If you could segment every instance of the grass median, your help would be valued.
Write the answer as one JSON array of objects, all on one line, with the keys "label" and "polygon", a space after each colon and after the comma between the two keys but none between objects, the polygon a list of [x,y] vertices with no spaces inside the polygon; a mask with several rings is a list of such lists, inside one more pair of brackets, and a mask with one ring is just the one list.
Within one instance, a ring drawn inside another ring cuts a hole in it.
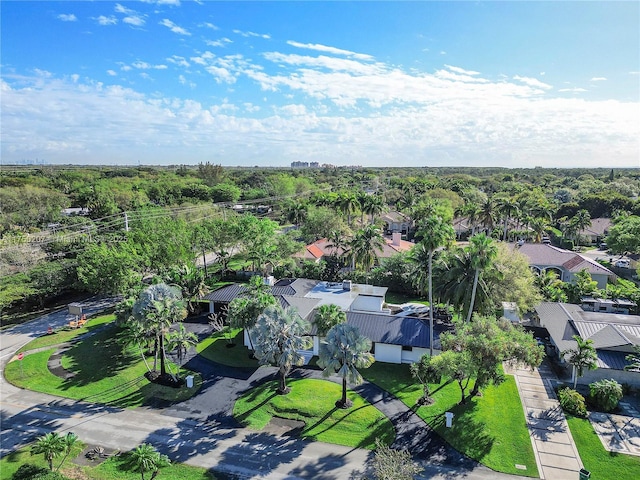
[{"label": "grass median", "polygon": [[286,395],[277,395],[275,391],[277,387],[277,381],[268,382],[249,391],[236,401],[233,412],[235,418],[243,424],[257,430],[262,429],[275,417],[301,421],[305,424],[299,434],[303,438],[346,446],[373,449],[377,437],[389,444],[395,438],[395,432],[392,424],[381,412],[354,392],[348,390],[348,396],[353,402],[353,406],[348,409],[337,408],[334,403],[341,398],[342,389],[340,385],[326,380],[304,379],[287,381],[292,391]]},{"label": "grass median", "polygon": [[240,368],[257,368],[259,365],[258,361],[250,356],[250,350],[244,346],[244,335],[242,329],[232,329],[226,332],[217,332],[199,343],[196,348],[198,354],[207,359],[220,364]]},{"label": "grass median", "polygon": [[[410,408],[456,449],[496,471],[534,477],[538,477],[538,471],[515,381],[512,376],[507,376],[502,384],[485,388],[482,396],[470,398],[463,405],[457,405],[461,398],[460,390],[456,382],[431,385],[432,396],[435,401],[434,405],[417,407],[416,403],[422,393],[422,386],[416,383],[410,373],[408,365],[397,365],[381,363],[376,363],[361,373],[368,380],[393,394]],[[444,414],[448,411],[454,412],[453,428],[446,428]],[[519,469],[515,465],[524,465],[526,470]]]},{"label": "grass median", "polygon": [[[67,379],[52,373],[48,365],[51,355],[57,352],[55,348],[25,354],[23,360],[16,360],[8,364],[5,369],[5,376],[8,381],[19,387],[68,398],[126,408],[138,407],[145,405],[161,405],[182,401],[194,395],[200,388],[202,380],[199,374],[179,367],[169,362],[169,370],[183,377],[187,375],[194,375],[194,387],[189,389],[184,386],[179,388],[168,387],[149,382],[144,376],[147,370],[137,348],[123,348],[119,340],[121,329],[112,322],[102,330],[72,345],[59,359]],[[47,348],[36,339],[33,343],[42,348]],[[29,343],[27,350],[31,350]],[[152,363],[153,358],[147,360]]]}]

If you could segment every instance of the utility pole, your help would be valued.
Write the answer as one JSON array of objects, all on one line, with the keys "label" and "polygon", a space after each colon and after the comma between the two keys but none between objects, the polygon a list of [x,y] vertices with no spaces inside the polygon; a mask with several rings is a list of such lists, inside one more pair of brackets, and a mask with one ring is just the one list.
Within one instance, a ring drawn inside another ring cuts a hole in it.
[{"label": "utility pole", "polygon": [[125,231],[128,232],[129,230],[128,217],[126,212],[122,212],[124,213]]}]

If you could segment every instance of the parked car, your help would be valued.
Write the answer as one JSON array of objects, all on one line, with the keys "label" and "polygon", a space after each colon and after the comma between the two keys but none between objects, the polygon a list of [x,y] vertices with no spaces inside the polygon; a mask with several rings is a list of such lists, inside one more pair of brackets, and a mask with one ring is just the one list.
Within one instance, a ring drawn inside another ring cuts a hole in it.
[{"label": "parked car", "polygon": [[607,248],[608,248],[606,243],[605,242],[601,242],[603,243],[600,243],[598,248],[600,249],[598,250],[607,250]]},{"label": "parked car", "polygon": [[630,268],[630,261],[627,259],[619,259],[614,263],[615,267],[622,268]]}]

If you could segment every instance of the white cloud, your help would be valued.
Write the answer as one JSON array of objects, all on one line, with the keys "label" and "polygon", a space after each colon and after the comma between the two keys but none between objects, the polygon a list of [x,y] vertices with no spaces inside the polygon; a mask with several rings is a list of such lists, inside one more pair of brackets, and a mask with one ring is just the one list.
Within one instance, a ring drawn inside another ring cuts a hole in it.
[{"label": "white cloud", "polygon": [[187,68],[191,66],[190,65],[188,61],[183,57],[175,55],[171,56],[173,57],[168,57],[166,60],[171,63],[172,63],[181,67]]},{"label": "white cloud", "polygon": [[293,54],[285,54],[278,52],[267,52],[262,55],[267,59],[275,63],[282,63],[296,66],[300,66],[322,68],[334,71],[345,71],[362,75],[366,74],[371,75],[377,74],[382,72],[382,65],[378,63],[365,63],[350,59],[339,58],[322,55],[316,57]]},{"label": "white cloud", "polygon": [[553,87],[534,78],[528,77],[523,77],[518,75],[514,75],[513,79],[523,83],[532,87],[540,88],[545,89],[550,89]]},{"label": "white cloud", "polygon": [[224,37],[217,40],[205,40],[205,44],[209,46],[216,47],[223,47],[227,45],[227,44],[234,43],[228,38]]},{"label": "white cloud", "polygon": [[144,70],[153,69],[158,70],[162,70],[167,69],[167,66],[162,64],[154,65],[150,64],[146,62],[138,61],[135,62],[130,65],[134,68]]},{"label": "white cloud", "polygon": [[97,16],[96,20],[98,24],[104,26],[117,24],[118,20],[115,16],[104,16],[102,15],[98,17]]},{"label": "white cloud", "polygon": [[60,20],[66,22],[73,22],[77,21],[77,16],[76,18],[75,14],[60,14],[56,17]]},{"label": "white cloud", "polygon": [[595,82],[601,81],[605,81],[608,79],[605,77],[592,77],[590,80],[590,81]]},{"label": "white cloud", "polygon": [[448,69],[456,73],[458,73],[464,75],[471,75],[471,76],[480,74],[480,72],[468,70],[463,69],[463,68],[452,66],[445,64],[444,66]]},{"label": "white cloud", "polygon": [[575,87],[571,87],[573,88],[566,88],[560,89],[557,91],[565,93],[563,92],[579,93],[585,92],[589,91],[583,88]]},{"label": "white cloud", "polygon": [[244,37],[256,37],[265,39],[269,39],[271,38],[270,34],[261,34],[250,31],[242,31],[234,28],[233,33],[240,35]]},{"label": "white cloud", "polygon": [[206,22],[200,25],[200,26],[208,28],[215,30],[219,30],[219,27],[214,24],[209,22]]},{"label": "white cloud", "polygon": [[145,25],[146,21],[143,17],[139,16],[126,16],[128,17],[124,17],[122,21],[127,24],[134,26],[140,26]]},{"label": "white cloud", "polygon": [[165,26],[170,29],[174,33],[182,35],[189,36],[192,34],[185,29],[184,28],[177,25],[170,20],[168,19],[164,19],[158,24]]},{"label": "white cloud", "polygon": [[138,12],[135,12],[135,11],[125,7],[122,5],[118,3],[117,3],[114,8],[114,9],[117,13],[128,14],[126,15],[135,14]]},{"label": "white cloud", "polygon": [[297,48],[307,49],[329,53],[338,55],[342,55],[352,57],[356,59],[363,60],[372,60],[375,58],[370,55],[358,53],[329,46],[318,44],[306,44],[298,42],[292,41],[287,41],[287,45],[288,44]]},{"label": "white cloud", "polygon": [[117,76],[117,72],[113,70],[109,69],[111,70],[107,70],[107,74],[111,76]]},{"label": "white cloud", "polygon": [[640,75],[640,71],[629,71],[631,72],[627,72],[631,75]]}]

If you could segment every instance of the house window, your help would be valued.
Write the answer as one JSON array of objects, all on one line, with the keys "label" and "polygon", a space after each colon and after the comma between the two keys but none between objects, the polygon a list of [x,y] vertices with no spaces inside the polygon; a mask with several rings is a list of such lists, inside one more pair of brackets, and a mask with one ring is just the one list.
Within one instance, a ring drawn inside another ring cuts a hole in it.
[{"label": "house window", "polygon": [[410,352],[414,349],[413,348],[412,346],[402,346],[402,350],[404,351],[408,351]]}]

